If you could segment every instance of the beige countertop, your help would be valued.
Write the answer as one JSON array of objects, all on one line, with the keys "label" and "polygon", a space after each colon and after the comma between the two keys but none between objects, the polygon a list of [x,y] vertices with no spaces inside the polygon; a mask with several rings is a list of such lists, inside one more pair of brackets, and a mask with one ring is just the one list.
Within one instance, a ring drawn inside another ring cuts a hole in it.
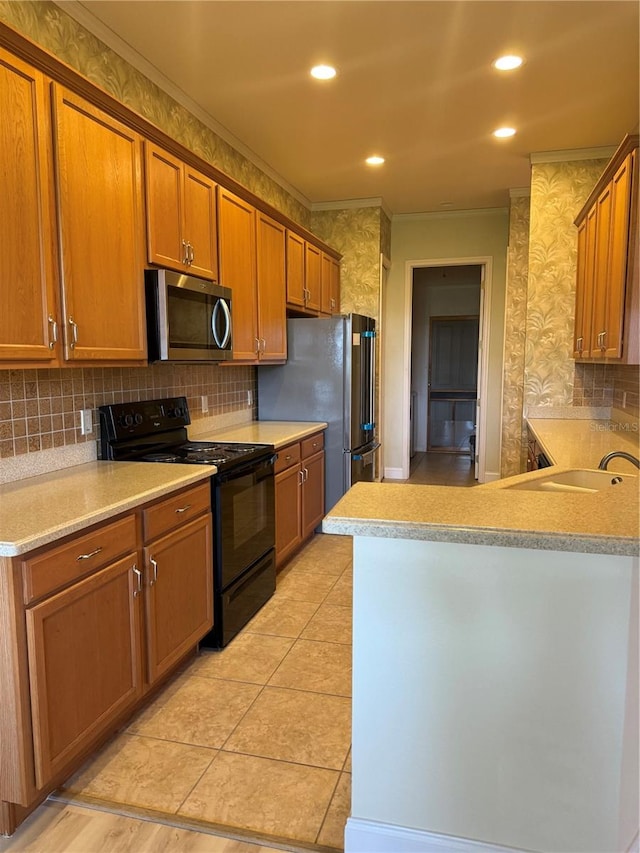
[{"label": "beige countertop", "polygon": [[217,470],[212,466],[186,465],[152,465],[143,463],[95,461],[27,479],[0,485],[0,556],[13,556],[21,554],[189,485],[209,478]]},{"label": "beige countertop", "polygon": [[[591,494],[553,493],[525,490],[506,490],[505,485],[545,476],[552,470],[543,470],[469,488],[385,483],[357,483],[332,509],[323,522],[323,530],[328,533],[492,545],[549,550],[625,555],[637,555],[640,524],[637,475],[616,486]],[[597,468],[600,458],[614,450],[624,450],[638,457],[639,437],[635,426],[602,420],[586,420],[534,418],[527,421],[557,472],[570,468]],[[626,460],[614,459],[607,470],[616,473],[638,475],[638,470]]]},{"label": "beige countertop", "polygon": [[[638,457],[640,452],[640,434],[633,423],[620,423],[607,420],[580,420],[541,418],[531,418],[526,421],[552,464],[570,467],[597,468],[600,461],[609,452],[623,450]],[[626,460],[616,458],[609,463],[608,470],[615,472],[637,474],[638,470]]]},{"label": "beige countertop", "polygon": [[638,495],[637,482],[629,480],[610,490],[587,495],[581,494],[507,490],[494,484],[469,488],[385,483],[356,483],[323,520],[323,531],[327,533],[550,550],[623,555],[638,554]]},{"label": "beige countertop", "polygon": [[214,430],[196,432],[192,426],[189,431],[190,438],[201,440],[220,440],[234,442],[246,442],[272,445],[277,450],[291,443],[302,439],[328,427],[326,422],[270,421],[254,421],[245,424]]}]

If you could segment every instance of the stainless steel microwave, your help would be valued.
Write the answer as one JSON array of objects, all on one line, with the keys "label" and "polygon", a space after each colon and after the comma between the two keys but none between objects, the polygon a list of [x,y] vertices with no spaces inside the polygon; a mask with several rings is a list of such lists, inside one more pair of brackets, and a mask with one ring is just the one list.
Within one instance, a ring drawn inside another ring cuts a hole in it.
[{"label": "stainless steel microwave", "polygon": [[145,283],[148,355],[149,361],[190,362],[211,362],[232,359],[232,335],[231,290],[209,281],[164,269],[145,270]]}]

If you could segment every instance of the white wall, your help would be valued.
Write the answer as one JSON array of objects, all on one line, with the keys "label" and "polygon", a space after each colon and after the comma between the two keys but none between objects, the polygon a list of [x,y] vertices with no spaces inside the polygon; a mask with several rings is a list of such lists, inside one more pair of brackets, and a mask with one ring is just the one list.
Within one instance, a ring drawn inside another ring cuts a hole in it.
[{"label": "white wall", "polygon": [[[427,267],[414,271],[413,306],[413,326],[411,360],[411,390],[417,393],[417,405],[414,414],[416,421],[416,451],[423,452],[427,450],[428,382],[430,317],[435,316],[470,316],[479,314],[480,272],[479,267],[449,267],[445,268]],[[475,284],[467,284],[470,274],[476,280]],[[442,274],[444,270],[446,279]]]},{"label": "white wall", "polygon": [[408,413],[410,362],[405,357],[405,319],[412,309],[405,296],[407,261],[491,257],[493,269],[489,366],[486,469],[490,478],[500,476],[500,448],[504,307],[508,229],[508,209],[493,209],[481,211],[394,217],[392,221],[391,250],[392,260],[385,297],[385,369],[383,411],[385,443],[384,465],[386,469],[401,469],[408,464],[402,451],[405,440],[408,454]]},{"label": "white wall", "polygon": [[[345,853],[371,852],[371,836],[380,836],[379,850],[471,850],[474,846],[456,843],[463,839],[533,851],[584,853],[627,850],[638,827],[637,651],[638,645],[637,588],[638,558],[362,537],[354,538],[352,807]],[[402,847],[398,841],[409,827],[418,846]],[[449,837],[450,846],[431,844],[431,834]]]}]

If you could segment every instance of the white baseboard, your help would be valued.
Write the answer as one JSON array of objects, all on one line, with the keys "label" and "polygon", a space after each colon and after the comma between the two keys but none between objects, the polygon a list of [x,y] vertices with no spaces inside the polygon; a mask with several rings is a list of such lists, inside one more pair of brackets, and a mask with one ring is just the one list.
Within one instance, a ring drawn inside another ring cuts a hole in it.
[{"label": "white baseboard", "polygon": [[384,479],[395,479],[400,480],[409,478],[407,473],[406,475],[402,468],[397,468],[385,467],[384,472]]},{"label": "white baseboard", "polygon": [[485,471],[485,476],[483,482],[487,483],[501,479],[499,472]]},{"label": "white baseboard", "polygon": [[523,853],[523,851],[514,848],[480,842],[467,839],[433,833],[426,831],[349,817],[345,829],[345,853]]}]

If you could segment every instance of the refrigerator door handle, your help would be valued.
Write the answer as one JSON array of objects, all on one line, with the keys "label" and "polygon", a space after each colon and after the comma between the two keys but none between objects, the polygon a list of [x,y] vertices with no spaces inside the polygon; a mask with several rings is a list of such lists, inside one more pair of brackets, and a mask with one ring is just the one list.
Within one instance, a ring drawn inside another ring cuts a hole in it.
[{"label": "refrigerator door handle", "polygon": [[362,461],[364,466],[372,464],[374,455],[381,445],[379,442],[374,445],[367,451],[361,454],[353,454],[352,459],[356,461]]},{"label": "refrigerator door handle", "polygon": [[376,332],[372,330],[368,330],[361,333],[361,337],[367,344],[368,354],[368,358],[362,360],[362,381],[363,395],[366,408],[363,406],[364,419],[361,428],[367,431],[372,431],[375,427],[375,373],[376,351],[375,341],[376,337]]}]

